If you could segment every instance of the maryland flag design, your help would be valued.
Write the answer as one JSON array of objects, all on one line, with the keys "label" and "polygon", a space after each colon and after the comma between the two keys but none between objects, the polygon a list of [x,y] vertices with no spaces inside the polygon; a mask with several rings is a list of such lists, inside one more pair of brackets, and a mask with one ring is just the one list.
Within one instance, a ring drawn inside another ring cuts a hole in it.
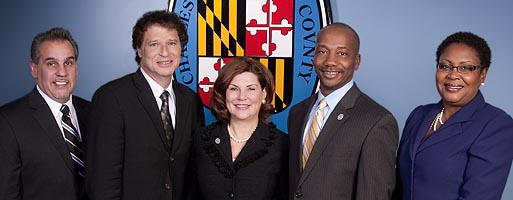
[{"label": "maryland flag design", "polygon": [[[271,71],[275,78],[275,91],[273,103],[275,110],[273,120],[281,129],[286,130],[286,110],[293,104],[298,102],[311,95],[315,88],[316,76],[312,65],[314,44],[317,32],[332,20],[328,1],[301,0],[201,0],[193,1],[189,0],[175,1],[171,0],[168,9],[178,14],[187,25],[189,37],[189,42],[184,48],[181,63],[175,74],[175,78],[180,82],[189,86],[199,94],[207,110],[208,109],[213,85],[219,70],[234,57],[241,56],[247,56],[258,60]],[[207,116],[207,121],[214,121],[213,116]]]}]

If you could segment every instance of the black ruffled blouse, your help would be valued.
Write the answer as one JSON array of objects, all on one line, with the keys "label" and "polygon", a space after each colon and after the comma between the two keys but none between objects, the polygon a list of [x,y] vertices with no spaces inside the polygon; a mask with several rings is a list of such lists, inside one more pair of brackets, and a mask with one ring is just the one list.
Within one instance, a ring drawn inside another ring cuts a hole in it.
[{"label": "black ruffled blouse", "polygon": [[288,158],[289,144],[288,135],[277,129],[275,125],[271,123],[267,125],[264,123],[260,123],[251,137],[247,142],[239,154],[236,160],[232,161],[230,141],[226,123],[218,121],[212,125],[198,129],[195,133],[193,144],[193,149],[191,167],[193,171],[191,178],[194,179],[189,186],[194,194],[192,199],[245,199],[258,200],[287,199],[288,189]]}]

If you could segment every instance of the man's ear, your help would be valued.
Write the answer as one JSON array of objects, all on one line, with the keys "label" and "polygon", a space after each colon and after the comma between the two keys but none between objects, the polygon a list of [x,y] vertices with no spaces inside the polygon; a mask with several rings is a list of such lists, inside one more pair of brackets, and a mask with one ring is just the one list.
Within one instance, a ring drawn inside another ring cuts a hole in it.
[{"label": "man's ear", "polygon": [[33,77],[33,78],[37,79],[38,77],[37,78],[38,74],[37,76],[38,67],[36,63],[34,63],[31,59],[29,62],[31,74]]}]

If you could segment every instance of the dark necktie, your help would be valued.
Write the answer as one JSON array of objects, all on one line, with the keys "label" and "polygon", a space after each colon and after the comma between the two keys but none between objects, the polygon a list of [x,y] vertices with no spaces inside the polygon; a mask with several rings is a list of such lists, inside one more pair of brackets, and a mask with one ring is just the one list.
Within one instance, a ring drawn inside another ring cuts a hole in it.
[{"label": "dark necktie", "polygon": [[68,105],[62,105],[61,110],[63,115],[61,121],[61,125],[63,129],[65,140],[67,146],[74,164],[75,169],[79,176],[83,181],[84,176],[84,172],[83,151],[81,138],[78,134],[78,132],[71,122],[70,116],[69,112],[70,112]]},{"label": "dark necktie", "polygon": [[168,91],[164,90],[165,91],[161,94],[160,98],[162,101],[162,103],[160,111],[161,117],[164,127],[165,132],[166,134],[166,138],[168,139],[168,143],[171,147],[173,138],[174,133],[173,126],[169,110],[169,105],[168,101],[169,99],[169,95],[170,95]]}]

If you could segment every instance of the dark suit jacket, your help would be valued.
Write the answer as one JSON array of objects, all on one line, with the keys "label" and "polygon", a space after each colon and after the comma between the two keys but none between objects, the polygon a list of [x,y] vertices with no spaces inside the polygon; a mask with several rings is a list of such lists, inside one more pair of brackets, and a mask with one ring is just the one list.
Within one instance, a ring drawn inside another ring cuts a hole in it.
[{"label": "dark suit jacket", "polygon": [[203,107],[200,99],[190,88],[173,81],[173,88],[176,98],[176,116],[175,133],[171,150],[166,138],[158,106],[147,81],[144,77],[140,69],[136,72],[106,84],[96,91],[93,98],[93,107],[90,126],[91,136],[85,143],[90,150],[87,155],[86,173],[90,173],[86,179],[87,188],[91,194],[92,199],[183,199],[184,181],[190,153],[194,129],[204,125]]},{"label": "dark suit jacket", "polygon": [[513,119],[503,111],[485,102],[480,92],[471,101],[452,116],[435,132],[427,138],[423,139],[435,117],[442,108],[442,102],[418,107],[408,117],[404,130],[398,154],[398,167],[403,188],[403,199],[409,200],[436,199],[448,199],[483,200],[500,199],[508,176],[513,156]]},{"label": "dark suit jacket", "polygon": [[398,129],[396,120],[391,113],[360,91],[355,83],[335,107],[325,123],[315,143],[304,171],[301,170],[302,143],[304,130],[308,119],[308,115],[316,100],[318,94],[315,94],[291,108],[288,120],[288,127],[291,145],[290,152],[290,199],[321,199],[325,200],[338,199],[348,200],[353,199],[366,199],[370,200],[389,199],[394,189],[395,183],[395,156],[398,140]]},{"label": "dark suit jacket", "polygon": [[[83,191],[83,183],[77,179],[77,173],[60,129],[48,105],[35,87],[28,95],[0,107],[0,199],[4,200],[15,199],[31,199],[66,200],[85,199]],[[81,98],[73,96],[73,105],[76,111],[82,138],[86,138],[86,122],[89,111],[89,102]]]},{"label": "dark suit jacket", "polygon": [[212,200],[229,199],[265,200],[280,199],[287,200],[288,190],[288,182],[287,177],[289,140],[287,135],[280,131],[272,123],[270,126],[260,123],[257,128],[240,153],[235,162],[232,162],[232,157],[229,136],[226,123],[219,122],[217,123],[197,130],[194,137],[193,156],[196,182],[199,189],[197,193],[199,196],[193,199],[208,199]]}]

